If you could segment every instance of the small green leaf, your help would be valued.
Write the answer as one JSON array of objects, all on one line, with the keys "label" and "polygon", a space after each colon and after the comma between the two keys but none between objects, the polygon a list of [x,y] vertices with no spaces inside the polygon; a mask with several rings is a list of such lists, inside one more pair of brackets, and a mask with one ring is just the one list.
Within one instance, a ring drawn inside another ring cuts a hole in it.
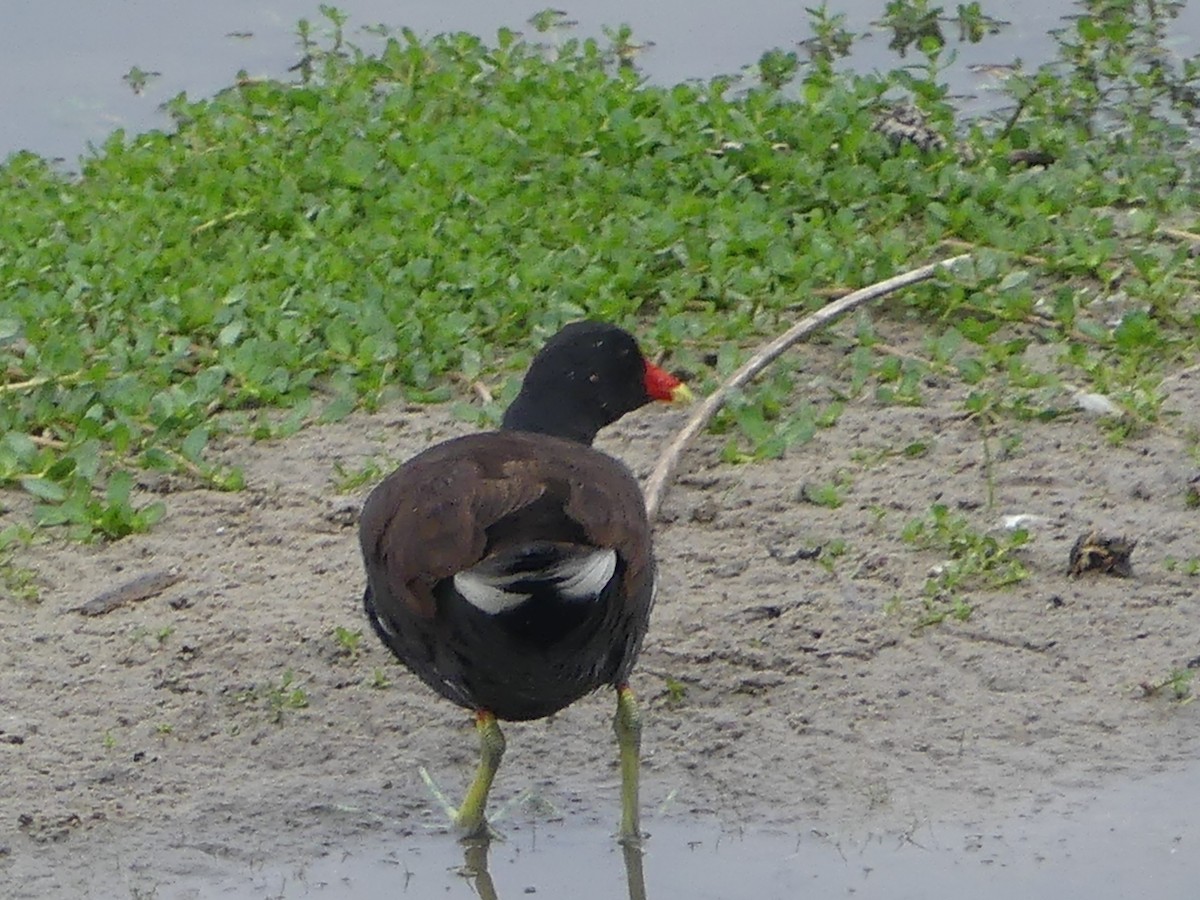
[{"label": "small green leaf", "polygon": [[125,470],[116,470],[109,477],[106,493],[106,498],[111,505],[122,505],[127,504],[133,487],[133,477],[131,473]]},{"label": "small green leaf", "polygon": [[36,498],[53,503],[59,503],[65,500],[67,496],[67,492],[61,484],[39,477],[23,477],[19,482],[24,490]]},{"label": "small green leaf", "polygon": [[324,406],[319,417],[319,421],[326,423],[341,421],[356,408],[357,402],[355,395],[349,392],[342,392]]},{"label": "small green leaf", "polygon": [[1007,292],[1023,286],[1029,282],[1031,278],[1031,274],[1026,270],[1022,269],[1017,269],[1006,274],[1001,280],[996,289],[1001,292]]},{"label": "small green leaf", "polygon": [[199,460],[209,440],[209,429],[205,426],[196,426],[187,435],[181,443],[181,452],[190,459]]},{"label": "small green leaf", "polygon": [[237,343],[244,329],[245,325],[244,321],[240,320],[236,320],[224,326],[218,334],[216,343],[220,347],[231,347]]}]

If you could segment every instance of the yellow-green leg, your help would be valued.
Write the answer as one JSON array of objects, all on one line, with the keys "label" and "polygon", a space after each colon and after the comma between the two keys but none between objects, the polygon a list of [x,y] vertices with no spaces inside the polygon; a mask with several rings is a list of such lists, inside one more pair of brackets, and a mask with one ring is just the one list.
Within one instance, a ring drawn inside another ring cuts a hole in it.
[{"label": "yellow-green leg", "polygon": [[489,835],[488,825],[485,817],[488,795],[505,750],[506,742],[495,716],[491,712],[480,710],[476,715],[476,730],[479,736],[481,748],[480,760],[475,777],[460,807],[454,815],[455,824],[465,838],[484,837]]},{"label": "yellow-green leg", "polygon": [[489,840],[493,838],[502,839],[500,835],[492,830],[486,818],[486,808],[491,787],[505,751],[506,742],[495,716],[490,711],[480,710],[476,712],[476,730],[480,740],[480,759],[475,776],[461,805],[456,808],[424,767],[420,768],[420,774],[426,785],[464,841],[475,839]]},{"label": "yellow-green leg", "polygon": [[639,824],[639,779],[641,732],[641,720],[634,692],[626,685],[619,685],[617,689],[617,707],[614,719],[614,729],[619,747],[622,784],[622,816],[619,840],[624,844],[637,844],[642,839]]}]

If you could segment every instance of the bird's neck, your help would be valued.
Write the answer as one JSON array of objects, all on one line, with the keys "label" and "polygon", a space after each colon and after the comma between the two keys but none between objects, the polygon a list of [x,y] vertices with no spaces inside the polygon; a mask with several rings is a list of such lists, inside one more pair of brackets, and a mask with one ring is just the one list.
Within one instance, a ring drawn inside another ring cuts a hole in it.
[{"label": "bird's neck", "polygon": [[564,412],[562,406],[522,392],[506,410],[501,423],[501,429],[546,434],[591,446],[603,423],[591,422],[580,416]]}]

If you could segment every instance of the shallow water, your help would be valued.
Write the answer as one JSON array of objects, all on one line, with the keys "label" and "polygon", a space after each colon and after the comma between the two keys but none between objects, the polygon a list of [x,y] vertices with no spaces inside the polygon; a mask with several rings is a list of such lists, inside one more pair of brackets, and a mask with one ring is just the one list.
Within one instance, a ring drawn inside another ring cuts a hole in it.
[{"label": "shallow water", "polygon": [[[88,142],[100,142],[117,127],[138,131],[167,124],[157,107],[183,90],[197,98],[230,85],[241,68],[253,76],[284,77],[298,56],[294,26],[304,16],[323,26],[315,0],[127,0],[101,4],[88,0],[5,0],[0,26],[0,159],[19,148],[74,160]],[[665,83],[737,72],[772,47],[791,49],[810,34],[806,4],[753,0],[734,3],[693,0],[604,0],[568,9],[580,35],[601,35],[604,25],[631,24],[637,39],[656,43],[638,62],[650,78]],[[340,0],[334,5],[350,14],[354,41],[370,44],[356,29],[371,22],[410,27],[422,35],[463,29],[490,37],[501,26],[528,31],[527,18],[547,4],[529,0],[460,0],[454,4],[428,0]],[[984,5],[1014,23],[999,36],[960,49],[955,90],[987,88],[967,71],[967,64],[1010,61],[1019,56],[1036,63],[1050,55],[1053,45],[1047,34],[1073,8],[1068,0],[1012,0]],[[862,33],[883,10],[885,0],[844,0],[829,5],[847,14],[847,28]],[[862,70],[896,65],[901,61],[886,49],[887,37],[880,35],[860,44],[853,65]],[[122,79],[134,67],[157,74],[138,95]]]},{"label": "shallow water", "polygon": [[[0,18],[0,158],[21,149],[74,161],[89,143],[100,143],[117,127],[136,132],[169,124],[158,107],[184,90],[193,97],[207,96],[231,84],[241,69],[254,77],[286,78],[297,58],[296,22],[308,17],[321,32],[326,28],[315,0],[125,0],[101,4],[91,0],[5,0]],[[695,0],[598,0],[567,7],[577,35],[602,37],[604,26],[631,24],[636,39],[655,44],[637,62],[650,79],[663,84],[735,73],[771,48],[793,49],[811,35],[806,7],[820,4],[754,0],[736,3]],[[955,23],[945,20],[942,28],[957,58],[945,74],[961,108],[973,111],[990,108],[996,84],[991,75],[972,73],[969,67],[1022,60],[1033,67],[1051,57],[1055,45],[1048,32],[1064,25],[1077,6],[1069,0],[984,0],[983,11],[1010,24],[978,44],[960,43]],[[350,15],[350,40],[368,47],[372,41],[358,28],[375,23],[409,27],[422,35],[463,30],[491,37],[501,26],[531,33],[526,19],[547,4],[531,0],[340,0],[333,5]],[[886,0],[832,0],[830,11],[844,13],[848,30],[865,35],[848,64],[861,72],[909,64],[887,48],[888,36],[871,25],[883,12]],[[1200,1],[1188,0],[1173,26],[1168,45],[1181,54],[1195,53],[1200,42]],[[134,66],[153,75],[139,94],[124,79]],[[940,5],[951,15],[957,5],[943,1]]]},{"label": "shallow water", "polygon": [[1128,782],[1096,794],[1067,797],[1053,808],[1000,821],[953,826],[926,821],[907,834],[835,835],[811,827],[791,833],[724,830],[712,823],[690,824],[677,820],[647,823],[651,833],[642,858],[627,858],[606,830],[567,821],[510,831],[505,841],[491,846],[485,875],[479,875],[479,851],[467,851],[447,835],[414,836],[352,847],[297,868],[267,868],[233,877],[222,886],[179,879],[161,884],[158,896],[250,898],[483,898],[549,897],[576,900],[732,900],[736,898],[854,897],[860,900],[902,900],[960,896],[981,900],[1056,898],[1189,900],[1200,893],[1200,836],[1194,801],[1200,796],[1200,761],[1186,769]]}]

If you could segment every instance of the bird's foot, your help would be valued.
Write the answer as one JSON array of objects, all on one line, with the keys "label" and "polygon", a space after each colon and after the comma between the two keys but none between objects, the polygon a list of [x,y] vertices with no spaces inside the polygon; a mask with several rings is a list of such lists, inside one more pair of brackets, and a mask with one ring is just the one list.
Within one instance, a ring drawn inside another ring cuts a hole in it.
[{"label": "bird's foot", "polygon": [[[420,767],[419,773],[428,790],[447,818],[444,824],[428,825],[431,829],[442,831],[455,831],[463,842],[480,840],[503,842],[506,837],[492,826],[488,819],[480,814],[470,815],[465,803],[463,808],[457,807],[451,803],[448,797],[425,767]],[[496,820],[502,819],[512,804],[510,803],[502,806],[495,816]]]},{"label": "bird's foot", "polygon": [[644,846],[644,839],[649,836],[647,833],[640,831],[629,833],[620,830],[615,836],[618,844],[622,847],[628,850],[640,852]]}]

